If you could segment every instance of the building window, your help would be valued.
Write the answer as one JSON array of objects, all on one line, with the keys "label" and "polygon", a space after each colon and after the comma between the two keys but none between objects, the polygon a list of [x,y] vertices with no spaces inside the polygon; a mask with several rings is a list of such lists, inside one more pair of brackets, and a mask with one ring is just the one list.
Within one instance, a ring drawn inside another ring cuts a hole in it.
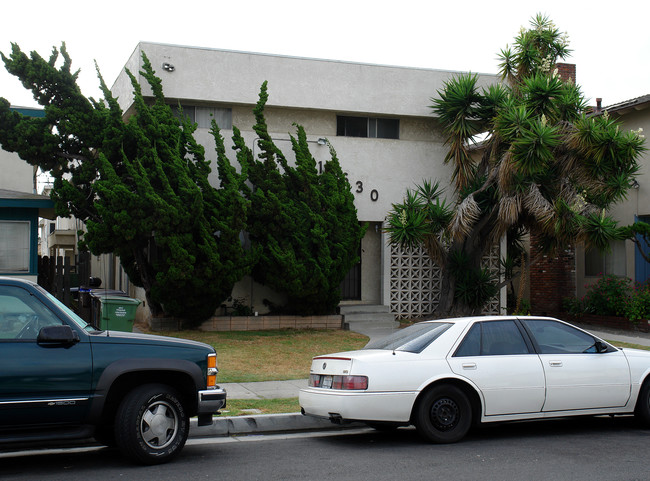
[{"label": "building window", "polygon": [[343,116],[337,116],[337,136],[376,138],[393,139],[399,139],[399,119],[363,117]]},{"label": "building window", "polygon": [[212,119],[214,119],[221,130],[228,130],[232,129],[232,109],[228,108],[209,107],[185,105],[181,104],[180,107],[180,111],[178,105],[170,105],[175,116],[180,118],[181,114],[188,117],[193,122],[197,123],[198,128],[210,129]]},{"label": "building window", "polygon": [[0,220],[0,272],[7,273],[25,273],[30,271],[30,221],[16,221]]},{"label": "building window", "polygon": [[626,266],[625,241],[615,241],[610,244],[611,252],[602,252],[597,249],[590,249],[585,251],[585,276],[590,277],[595,277],[605,275],[613,275],[622,277],[626,276]]}]

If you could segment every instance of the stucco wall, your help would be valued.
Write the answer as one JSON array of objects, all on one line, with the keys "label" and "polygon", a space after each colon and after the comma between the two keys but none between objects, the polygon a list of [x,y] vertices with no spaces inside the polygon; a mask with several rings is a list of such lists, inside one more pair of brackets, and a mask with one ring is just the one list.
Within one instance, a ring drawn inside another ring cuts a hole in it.
[{"label": "stucco wall", "polygon": [[0,176],[0,189],[4,189],[28,193],[34,193],[34,186],[33,182],[34,168],[16,154],[0,149],[0,171],[3,173]]},{"label": "stucco wall", "polygon": [[[127,64],[134,74],[138,70],[134,67],[140,64],[141,52],[145,52],[157,74],[162,78],[166,97],[171,98],[247,104],[254,103],[263,80],[269,82],[269,106],[277,106],[345,112],[384,113],[411,116],[429,116],[430,99],[443,85],[444,81],[459,72],[439,70],[398,67],[252,53],[141,42],[136,48]],[[123,71],[111,89],[119,96],[123,107],[130,104],[131,89]],[[496,82],[495,75],[482,75],[480,81],[483,85]],[[161,68],[164,63],[174,65],[174,71],[170,72]],[[150,92],[146,86],[142,92]]]}]

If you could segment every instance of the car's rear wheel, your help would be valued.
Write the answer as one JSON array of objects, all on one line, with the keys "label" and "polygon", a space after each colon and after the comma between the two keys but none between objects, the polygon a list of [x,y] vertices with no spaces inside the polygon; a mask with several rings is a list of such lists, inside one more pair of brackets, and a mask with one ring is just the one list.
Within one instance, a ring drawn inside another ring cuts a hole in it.
[{"label": "car's rear wheel", "polygon": [[145,464],[157,464],[169,461],[181,451],[187,439],[189,431],[189,421],[187,413],[177,393],[171,387],[161,384],[147,384],[133,390],[125,397],[117,411],[115,422],[115,439],[118,447],[123,454],[137,462]]},{"label": "car's rear wheel", "polygon": [[642,422],[645,427],[650,427],[650,379],[647,379],[643,384],[640,391],[639,396],[637,400],[635,411],[635,416]]},{"label": "car's rear wheel", "polygon": [[472,411],[470,401],[463,391],[456,386],[448,385],[441,385],[432,388],[425,393],[417,405],[414,420],[418,433],[429,441],[436,443],[455,443],[464,437],[472,425]]}]

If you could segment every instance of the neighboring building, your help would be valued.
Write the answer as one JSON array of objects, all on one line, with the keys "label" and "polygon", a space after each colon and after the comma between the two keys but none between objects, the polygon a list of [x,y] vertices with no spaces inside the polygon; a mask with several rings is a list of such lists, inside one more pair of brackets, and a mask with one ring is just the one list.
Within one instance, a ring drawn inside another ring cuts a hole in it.
[{"label": "neighboring building", "polygon": [[[566,297],[582,298],[586,293],[589,286],[608,274],[629,278],[636,282],[644,282],[650,278],[650,265],[638,251],[636,245],[630,241],[615,241],[610,244],[611,251],[587,250],[582,246],[567,250],[555,256],[545,256],[532,266],[530,274],[530,295],[533,314],[561,315],[562,309],[562,300]],[[640,168],[636,179],[628,193],[627,199],[616,204],[609,212],[620,226],[630,225],[637,220],[650,222],[650,152],[644,152],[638,161]],[[622,123],[622,129],[637,131],[641,127],[645,133],[650,132],[650,94],[607,107],[601,108],[601,99],[597,99],[597,105],[594,110],[595,115],[606,113]],[[535,253],[535,243],[533,238],[531,244],[531,253]]]},{"label": "neighboring building", "polygon": [[[579,248],[576,253],[577,296],[582,297],[586,291],[585,286],[592,284],[604,275],[609,274],[627,277],[637,282],[644,282],[650,278],[650,264],[643,259],[635,244],[630,241],[619,241],[611,243],[611,252],[603,253],[596,251],[585,251]],[[610,211],[620,226],[629,225],[638,220],[650,223],[650,152],[645,151],[639,160],[640,169],[634,183],[628,193],[627,199],[618,204]],[[606,107],[601,110],[622,123],[622,129],[637,131],[641,128],[646,135],[650,134],[650,94]]]},{"label": "neighboring building", "polygon": [[[139,73],[144,51],[162,81],[165,96],[173,106],[180,104],[198,125],[195,136],[208,155],[214,151],[214,142],[209,132],[211,117],[216,119],[229,146],[233,124],[241,130],[247,144],[256,150],[253,110],[263,81],[268,81],[269,98],[265,112],[270,133],[285,154],[290,155],[289,133],[295,133],[294,122],[303,125],[312,144],[312,153],[318,163],[330,158],[324,139],[328,139],[334,147],[351,184],[360,221],[369,225],[361,246],[361,263],[350,274],[343,290],[344,300],[355,303],[389,305],[395,314],[407,316],[417,316],[431,312],[436,303],[439,281],[435,266],[419,253],[405,253],[390,247],[382,230],[384,220],[393,203],[401,202],[406,190],[425,179],[439,179],[442,185],[449,185],[451,169],[442,162],[446,152],[442,131],[431,110],[432,98],[456,72],[365,64],[180,46],[143,42],[138,45],[125,66],[142,83],[145,96],[152,93]],[[237,285],[233,297],[242,298],[257,311],[264,312],[262,299],[274,294],[247,279]],[[126,72],[122,71],[112,88],[127,116],[133,109],[132,86]],[[478,83],[483,86],[499,81],[496,75],[481,75]],[[232,150],[228,148],[233,165],[237,166]],[[216,171],[211,180],[215,186],[218,181]],[[498,266],[498,255],[492,264]]]},{"label": "neighboring building", "polygon": [[[0,213],[0,275],[15,275],[36,281],[38,273],[38,261],[39,239],[38,233],[39,217],[54,219],[54,205],[48,196],[37,195],[36,176],[36,168],[30,165],[15,154],[0,149]],[[39,109],[21,108],[13,108],[25,115],[39,117],[43,115],[43,111]]]}]

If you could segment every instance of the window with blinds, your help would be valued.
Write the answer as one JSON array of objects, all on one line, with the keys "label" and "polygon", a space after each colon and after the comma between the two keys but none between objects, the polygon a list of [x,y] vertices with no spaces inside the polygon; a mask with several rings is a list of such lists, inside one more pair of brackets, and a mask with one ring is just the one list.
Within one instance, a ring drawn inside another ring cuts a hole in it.
[{"label": "window with blinds", "polygon": [[0,272],[7,273],[22,273],[29,272],[30,264],[30,221],[20,221],[0,220]]}]

